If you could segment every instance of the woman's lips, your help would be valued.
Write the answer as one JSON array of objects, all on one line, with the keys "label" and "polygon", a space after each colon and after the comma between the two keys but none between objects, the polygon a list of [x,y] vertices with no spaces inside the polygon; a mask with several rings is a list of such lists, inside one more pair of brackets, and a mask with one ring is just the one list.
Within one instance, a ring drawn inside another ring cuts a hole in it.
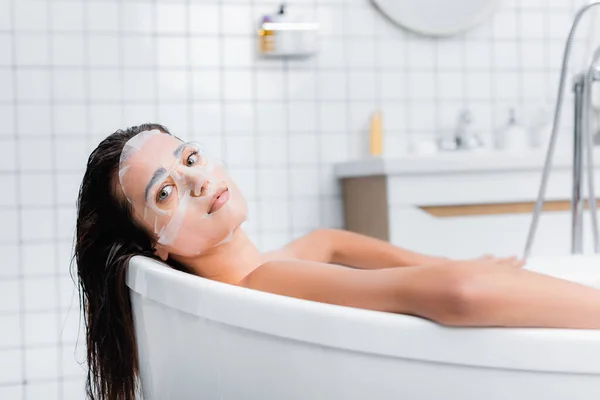
[{"label": "woman's lips", "polygon": [[210,214],[217,211],[228,201],[230,196],[228,188],[222,188],[224,189],[219,189],[213,196],[211,203],[211,206],[208,212],[208,214]]}]

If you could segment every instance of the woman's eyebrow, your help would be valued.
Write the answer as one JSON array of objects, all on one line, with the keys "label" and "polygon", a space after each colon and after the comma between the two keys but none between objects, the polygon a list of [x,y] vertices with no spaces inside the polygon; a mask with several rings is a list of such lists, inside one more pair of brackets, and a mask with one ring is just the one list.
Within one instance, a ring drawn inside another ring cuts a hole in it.
[{"label": "woman's eyebrow", "polygon": [[162,167],[159,167],[155,172],[147,185],[145,189],[145,193],[144,198],[145,196],[145,201],[148,202],[148,195],[150,190],[157,182],[162,176],[166,174],[166,169]]},{"label": "woman's eyebrow", "polygon": [[178,158],[180,157],[182,152],[186,145],[186,143],[182,143],[182,144],[178,146],[175,150],[173,154],[176,158]]}]

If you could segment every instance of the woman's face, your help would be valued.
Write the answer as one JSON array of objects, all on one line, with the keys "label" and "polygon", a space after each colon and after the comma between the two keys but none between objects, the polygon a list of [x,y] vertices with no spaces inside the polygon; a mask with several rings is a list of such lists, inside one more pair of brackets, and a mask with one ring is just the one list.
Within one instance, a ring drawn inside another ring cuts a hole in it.
[{"label": "woman's face", "polygon": [[168,134],[156,130],[142,132],[128,141],[123,150],[119,167],[119,181],[122,192],[132,206],[135,220],[157,239],[157,254],[165,260],[167,254],[185,257],[191,257],[202,253],[214,246],[228,240],[234,230],[245,220],[247,212],[246,203],[239,189],[226,173],[219,162],[207,156],[197,143],[186,143]]}]

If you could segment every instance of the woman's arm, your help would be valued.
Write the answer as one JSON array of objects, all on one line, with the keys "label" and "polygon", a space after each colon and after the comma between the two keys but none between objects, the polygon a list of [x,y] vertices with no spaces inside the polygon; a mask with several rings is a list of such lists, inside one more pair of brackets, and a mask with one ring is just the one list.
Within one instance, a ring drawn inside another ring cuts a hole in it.
[{"label": "woman's arm", "polygon": [[[336,264],[365,269],[376,269],[405,266],[416,266],[435,265],[447,263],[449,258],[429,256],[404,249],[382,240],[348,231],[335,229],[318,229],[293,241],[281,249],[267,254],[265,261],[280,259],[294,259]],[[489,258],[487,260],[519,266],[521,265],[515,258],[495,259]]]},{"label": "woman's arm", "polygon": [[315,262],[290,260],[266,262],[249,275],[239,284],[249,288],[302,299],[339,305],[419,316],[445,325],[468,326],[541,327],[600,329],[600,291],[578,284],[517,268],[499,268],[494,263],[478,262],[451,262],[452,268],[444,265],[366,270],[348,268]]}]

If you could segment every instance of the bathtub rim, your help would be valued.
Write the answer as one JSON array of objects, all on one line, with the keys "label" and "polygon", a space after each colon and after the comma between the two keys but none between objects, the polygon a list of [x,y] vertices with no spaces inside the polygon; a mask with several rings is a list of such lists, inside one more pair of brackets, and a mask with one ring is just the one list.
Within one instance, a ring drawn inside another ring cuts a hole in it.
[{"label": "bathtub rim", "polygon": [[[142,256],[136,256],[131,259],[127,273],[127,287],[140,295],[173,309],[231,327],[327,347],[382,356],[465,366],[541,372],[600,375],[600,330],[549,329],[535,328],[467,328],[445,327],[418,317],[367,310],[303,300],[217,282],[175,270],[156,260]],[[137,305],[132,303],[135,315]]]}]

